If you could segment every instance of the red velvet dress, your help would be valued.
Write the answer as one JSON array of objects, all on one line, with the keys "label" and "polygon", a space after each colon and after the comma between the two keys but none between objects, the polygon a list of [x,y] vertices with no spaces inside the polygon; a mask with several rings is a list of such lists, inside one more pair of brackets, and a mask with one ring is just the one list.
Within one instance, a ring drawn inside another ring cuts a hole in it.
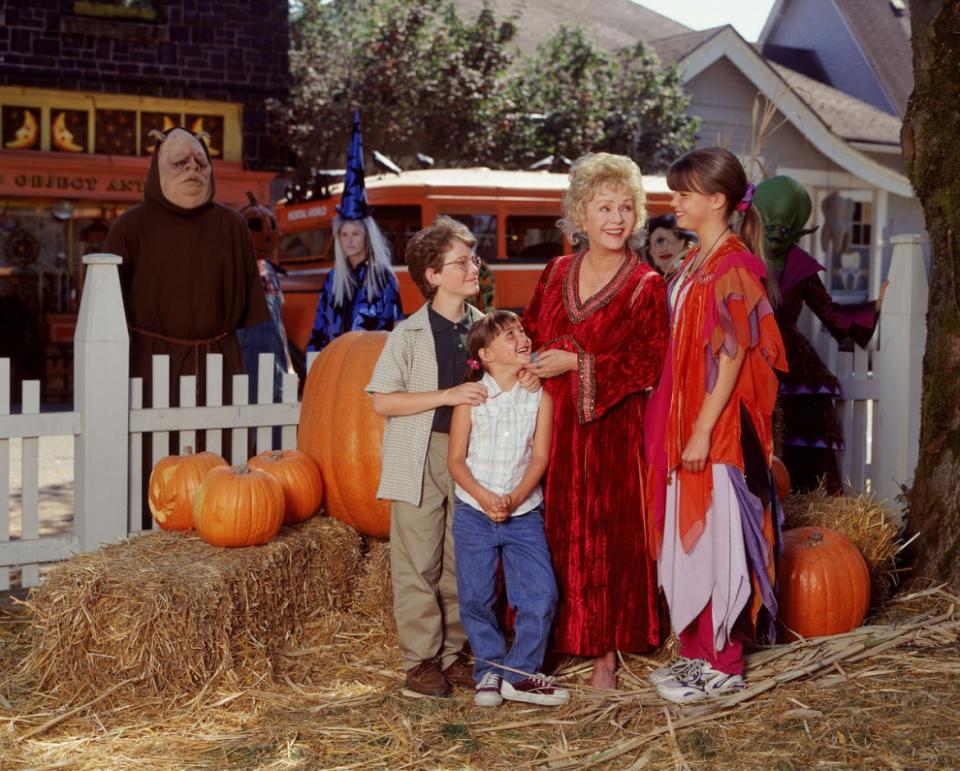
[{"label": "red velvet dress", "polygon": [[664,280],[636,255],[631,254],[606,287],[581,304],[578,288],[582,255],[559,256],[546,266],[523,320],[536,348],[559,348],[578,353],[579,370],[543,381],[554,402],[553,438],[545,488],[545,527],[560,592],[551,648],[555,651],[595,657],[614,650],[645,651],[661,643],[656,568],[647,546],[644,528],[643,478],[645,470],[643,428],[646,391],[659,379],[669,331]]}]

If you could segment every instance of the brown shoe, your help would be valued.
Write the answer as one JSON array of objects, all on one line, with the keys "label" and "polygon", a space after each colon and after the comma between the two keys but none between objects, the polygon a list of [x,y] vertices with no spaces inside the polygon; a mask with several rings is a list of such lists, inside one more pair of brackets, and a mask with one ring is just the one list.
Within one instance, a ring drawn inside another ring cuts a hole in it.
[{"label": "brown shoe", "polygon": [[451,691],[450,685],[441,669],[438,659],[429,659],[421,662],[406,672],[404,691],[409,695],[417,697],[445,697],[450,695]]},{"label": "brown shoe", "polygon": [[455,686],[465,688],[474,689],[476,685],[473,666],[470,662],[470,658],[464,651],[460,651],[455,660],[450,666],[443,670],[443,674],[450,683]]}]

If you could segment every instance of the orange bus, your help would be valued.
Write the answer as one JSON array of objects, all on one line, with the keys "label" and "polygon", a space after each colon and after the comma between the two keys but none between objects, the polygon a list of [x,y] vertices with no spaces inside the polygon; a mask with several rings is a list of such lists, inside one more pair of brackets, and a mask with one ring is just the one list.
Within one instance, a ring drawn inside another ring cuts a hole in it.
[{"label": "orange bus", "polygon": [[[494,278],[494,307],[522,309],[530,299],[542,268],[550,258],[571,250],[556,223],[561,215],[561,198],[567,184],[568,175],[539,171],[505,171],[478,168],[405,171],[399,175],[367,177],[367,195],[375,220],[390,245],[400,288],[402,309],[406,316],[418,309],[424,300],[409,276],[403,258],[406,243],[413,234],[443,213],[463,222],[477,238],[477,252],[490,268]],[[309,340],[321,285],[333,262],[332,223],[343,185],[332,185],[330,198],[276,206],[280,233],[279,264],[287,273],[280,278],[284,294],[283,318],[291,343],[304,351]],[[671,195],[663,177],[643,177],[649,213],[667,212]]]}]

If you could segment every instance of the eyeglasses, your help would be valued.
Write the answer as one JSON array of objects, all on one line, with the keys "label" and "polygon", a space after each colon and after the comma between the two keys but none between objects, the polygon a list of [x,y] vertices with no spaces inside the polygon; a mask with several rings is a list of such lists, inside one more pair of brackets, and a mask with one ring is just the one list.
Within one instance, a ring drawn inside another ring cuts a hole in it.
[{"label": "eyeglasses", "polygon": [[471,265],[475,267],[479,270],[482,265],[482,260],[477,254],[471,254],[473,255],[461,257],[455,260],[448,261],[443,263],[442,267],[454,264],[458,265],[464,273],[468,273]]}]

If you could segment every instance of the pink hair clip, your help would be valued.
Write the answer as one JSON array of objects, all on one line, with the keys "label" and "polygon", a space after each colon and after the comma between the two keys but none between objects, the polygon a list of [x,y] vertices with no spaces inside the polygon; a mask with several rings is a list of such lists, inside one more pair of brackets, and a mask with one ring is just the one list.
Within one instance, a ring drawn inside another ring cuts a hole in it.
[{"label": "pink hair clip", "polygon": [[736,210],[742,212],[747,210],[751,204],[752,198],[756,189],[754,184],[750,183],[747,187],[744,195],[740,202],[735,207]]},{"label": "pink hair clip", "polygon": [[471,358],[467,360],[467,365],[472,369],[476,371],[480,369],[481,366],[478,360]]}]

